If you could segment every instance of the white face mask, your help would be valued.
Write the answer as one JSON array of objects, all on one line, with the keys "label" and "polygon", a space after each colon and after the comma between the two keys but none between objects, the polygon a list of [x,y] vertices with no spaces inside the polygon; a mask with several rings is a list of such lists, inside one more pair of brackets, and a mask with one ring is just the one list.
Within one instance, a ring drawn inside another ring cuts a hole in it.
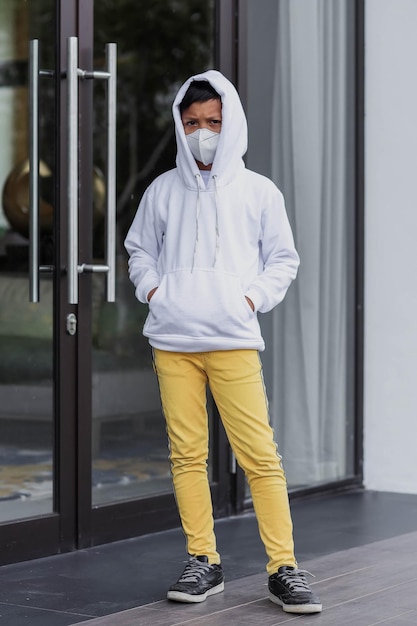
[{"label": "white face mask", "polygon": [[195,159],[201,162],[205,165],[208,165],[213,163],[218,143],[220,133],[214,132],[208,129],[202,128],[204,129],[199,129],[190,134],[186,135],[186,139],[191,152]]}]

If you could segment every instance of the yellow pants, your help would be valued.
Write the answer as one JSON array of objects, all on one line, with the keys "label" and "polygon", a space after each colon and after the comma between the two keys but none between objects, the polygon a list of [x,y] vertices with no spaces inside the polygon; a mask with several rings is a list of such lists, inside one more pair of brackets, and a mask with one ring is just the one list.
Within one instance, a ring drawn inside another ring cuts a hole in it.
[{"label": "yellow pants", "polygon": [[212,506],[207,470],[208,448],[208,419],[206,407],[206,387],[208,383],[220,415],[230,444],[238,462],[244,471],[250,488],[261,537],[269,559],[266,569],[270,575],[282,565],[295,566],[292,524],[285,476],[269,422],[268,408],[259,356],[256,350],[239,350],[192,353],[169,352],[154,349],[154,363],[159,383],[162,405],[166,421],[170,447],[170,456],[174,489],[183,529],[187,542],[187,550],[190,555],[207,555],[210,563],[220,563],[220,557],[216,547]]}]

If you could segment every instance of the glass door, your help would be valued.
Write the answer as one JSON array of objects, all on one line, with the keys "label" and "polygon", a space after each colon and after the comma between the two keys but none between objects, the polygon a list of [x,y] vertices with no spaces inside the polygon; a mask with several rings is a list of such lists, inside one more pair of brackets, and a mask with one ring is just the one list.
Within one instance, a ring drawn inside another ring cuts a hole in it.
[{"label": "glass door", "polygon": [[78,157],[69,151],[70,127],[74,120],[69,104],[68,41],[80,32],[76,1],[41,0],[0,0],[0,122],[2,134],[0,149],[0,182],[2,189],[0,209],[0,434],[0,536],[1,542],[0,563],[6,563],[75,548],[78,542],[80,450],[78,444],[78,422],[80,418],[79,383],[79,343],[75,329],[78,313],[70,292],[70,202],[71,163],[78,162]]},{"label": "glass door", "polygon": [[[53,488],[54,458],[53,311],[54,293],[53,267],[54,261],[54,222],[56,174],[55,170],[56,86],[54,73],[55,61],[55,8],[53,0],[36,1],[0,0],[0,131],[2,139],[0,146],[0,358],[0,524],[50,514],[54,511]],[[31,175],[29,146],[33,144],[34,121],[29,114],[28,99],[37,106],[36,137],[39,159],[39,192],[38,221],[39,237],[36,251],[43,271],[36,284],[38,304],[29,302],[29,276],[30,254],[29,234],[31,227]],[[34,74],[34,64],[45,71]],[[29,40],[36,40],[36,47],[29,47]]]}]

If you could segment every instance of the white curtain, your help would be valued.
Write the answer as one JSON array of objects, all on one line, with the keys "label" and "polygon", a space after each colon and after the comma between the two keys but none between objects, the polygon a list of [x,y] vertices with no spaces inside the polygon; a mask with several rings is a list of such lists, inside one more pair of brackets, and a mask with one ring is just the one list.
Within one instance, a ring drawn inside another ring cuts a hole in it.
[{"label": "white curtain", "polygon": [[298,278],[289,290],[285,304],[272,313],[272,386],[269,390],[271,416],[290,486],[300,486],[343,478],[347,471],[346,452],[349,441],[347,354],[347,299],[349,288],[347,254],[349,227],[348,212],[351,192],[348,188],[347,144],[350,140],[347,84],[347,0],[280,0],[276,14],[278,18],[275,57],[273,61],[273,101],[271,115],[271,176],[283,191],[301,260]]}]

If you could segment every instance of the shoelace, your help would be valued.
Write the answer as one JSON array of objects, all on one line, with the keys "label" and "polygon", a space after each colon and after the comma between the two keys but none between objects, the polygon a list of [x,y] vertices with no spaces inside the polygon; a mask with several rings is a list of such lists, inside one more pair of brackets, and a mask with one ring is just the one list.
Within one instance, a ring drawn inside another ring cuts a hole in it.
[{"label": "shoelace", "polygon": [[193,558],[188,561],[183,573],[178,582],[198,582],[202,576],[209,572],[211,567],[209,564],[203,563]]},{"label": "shoelace", "polygon": [[313,576],[309,571],[303,570],[295,569],[297,570],[288,570],[284,572],[279,573],[278,575],[285,585],[289,587],[291,591],[300,592],[309,592],[311,591],[307,581],[305,577],[306,574]]}]

